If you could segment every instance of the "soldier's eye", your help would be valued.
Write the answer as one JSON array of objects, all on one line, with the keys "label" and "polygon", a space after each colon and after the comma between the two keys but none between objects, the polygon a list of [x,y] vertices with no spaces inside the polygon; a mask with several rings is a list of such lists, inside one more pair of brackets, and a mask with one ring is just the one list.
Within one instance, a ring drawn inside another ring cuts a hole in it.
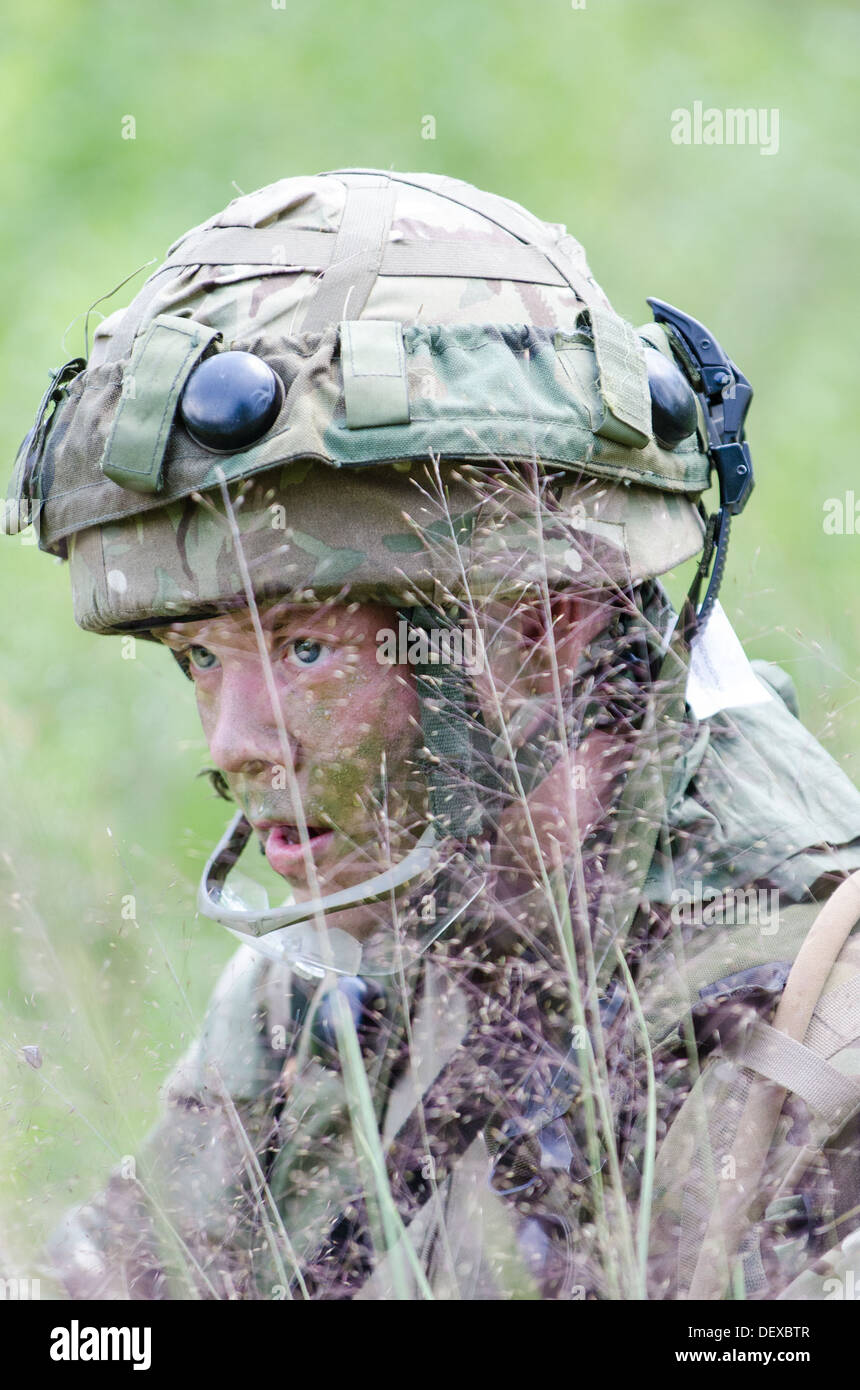
[{"label": "soldier's eye", "polygon": [[190,661],[192,668],[201,671],[213,669],[219,664],[218,659],[214,654],[202,645],[193,645],[188,649]]},{"label": "soldier's eye", "polygon": [[324,644],[312,639],[296,639],[287,647],[287,660],[297,666],[309,666],[318,662],[323,654],[328,653],[331,649]]}]

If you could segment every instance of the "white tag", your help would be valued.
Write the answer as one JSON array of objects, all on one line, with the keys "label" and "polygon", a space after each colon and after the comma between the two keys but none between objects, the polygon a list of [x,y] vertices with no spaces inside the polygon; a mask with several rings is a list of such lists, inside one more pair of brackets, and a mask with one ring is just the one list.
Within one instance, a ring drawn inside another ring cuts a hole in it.
[{"label": "white tag", "polygon": [[756,675],[721,605],[717,602],[702,633],[693,638],[685,701],[697,719],[705,719],[721,710],[765,703],[773,697]]}]

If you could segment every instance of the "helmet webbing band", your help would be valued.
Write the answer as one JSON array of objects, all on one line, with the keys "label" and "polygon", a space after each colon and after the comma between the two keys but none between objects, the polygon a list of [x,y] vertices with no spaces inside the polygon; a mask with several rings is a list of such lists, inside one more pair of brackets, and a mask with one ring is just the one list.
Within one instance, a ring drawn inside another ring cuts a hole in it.
[{"label": "helmet webbing band", "polygon": [[367,176],[361,184],[349,184],[331,263],[307,312],[303,326],[305,332],[321,331],[347,317],[347,299],[351,318],[359,319],[377,278],[393,215],[396,190],[390,178],[376,174]]}]

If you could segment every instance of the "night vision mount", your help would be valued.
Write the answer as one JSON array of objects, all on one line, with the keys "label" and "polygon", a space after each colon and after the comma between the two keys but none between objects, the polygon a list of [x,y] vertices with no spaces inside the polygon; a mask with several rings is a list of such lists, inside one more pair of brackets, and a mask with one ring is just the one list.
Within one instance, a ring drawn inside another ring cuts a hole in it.
[{"label": "night vision mount", "polygon": [[748,380],[726,354],[712,333],[691,316],[656,298],[648,298],[655,321],[666,329],[672,347],[701,405],[708,433],[708,455],[719,485],[719,508],[708,521],[704,551],[690,595],[693,605],[697,604],[699,591],[713,559],[710,581],[697,616],[699,631],[704,627],[716,601],[726,564],[731,518],[742,511],[754,486],[752,462],[745,436],[744,423],[753,393]]}]

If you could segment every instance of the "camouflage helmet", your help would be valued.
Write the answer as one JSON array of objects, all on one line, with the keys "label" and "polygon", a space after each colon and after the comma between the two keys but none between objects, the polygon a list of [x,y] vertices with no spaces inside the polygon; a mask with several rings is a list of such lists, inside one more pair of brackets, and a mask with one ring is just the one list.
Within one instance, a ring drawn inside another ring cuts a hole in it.
[{"label": "camouflage helmet", "polygon": [[[234,202],[178,240],[127,309],[112,314],[95,332],[92,355],[61,368],[15,466],[6,530],[35,514],[41,547],[69,560],[76,621],[94,632],[136,631],[245,603],[249,574],[257,596],[385,596],[430,604],[461,593],[465,574],[473,591],[516,592],[541,572],[560,585],[581,576],[586,559],[612,580],[658,576],[701,550],[704,526],[695,503],[710,479],[702,410],[687,416],[679,439],[654,438],[648,358],[680,376],[665,330],[653,323],[640,334],[614,312],[589,270],[582,248],[560,225],[542,222],[516,204],[448,177],[351,170],[279,181]],[[216,452],[186,405],[203,369],[234,364],[260,358],[272,388],[263,420]],[[536,463],[553,474],[553,531],[536,538],[533,500],[517,483],[517,465]]]},{"label": "camouflage helmet", "polygon": [[[718,397],[725,374],[706,329],[686,344],[669,317],[638,332],[612,310],[572,236],[504,199],[441,176],[351,170],[279,181],[228,206],[175,243],[128,308],[99,325],[89,361],[74,359],[55,374],[15,465],[5,529],[34,519],[42,548],[69,561],[76,621],[95,633],[143,632],[271,598],[308,601],[341,596],[389,600],[419,626],[460,622],[474,596],[513,597],[535,586],[633,586],[714,545],[697,505],[718,449],[743,417],[744,391],[731,411]],[[427,768],[429,821],[417,844],[400,862],[351,889],[271,909],[239,888],[233,868],[253,832],[240,810],[203,871],[199,909],[266,953],[312,972],[387,973],[474,909],[489,862],[493,809],[513,776],[520,793],[539,782],[564,746],[553,719],[506,764],[472,710],[467,674],[453,659],[415,671]],[[354,904],[388,903],[403,888],[409,897],[392,934],[383,915],[372,942],[329,928],[325,919]],[[721,512],[743,504],[725,491],[721,472]],[[439,909],[425,919],[428,886]],[[717,554],[724,559],[725,517]]]}]

